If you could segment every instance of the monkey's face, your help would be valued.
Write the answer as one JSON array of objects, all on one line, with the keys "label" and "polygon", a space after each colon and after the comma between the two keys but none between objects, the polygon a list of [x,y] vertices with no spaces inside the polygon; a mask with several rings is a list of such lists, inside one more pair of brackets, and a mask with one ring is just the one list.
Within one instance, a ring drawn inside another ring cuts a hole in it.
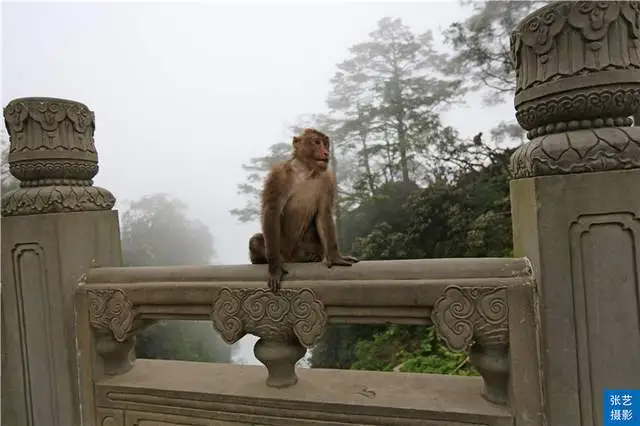
[{"label": "monkey's face", "polygon": [[328,138],[314,137],[311,142],[312,146],[313,158],[315,162],[317,167],[322,170],[326,170],[328,168],[330,149],[329,142]]},{"label": "monkey's face", "polygon": [[296,158],[302,161],[310,167],[322,171],[327,169],[328,167],[330,156],[330,143],[328,138],[321,134],[311,133],[309,134],[304,134],[303,136],[294,138],[295,154]]}]

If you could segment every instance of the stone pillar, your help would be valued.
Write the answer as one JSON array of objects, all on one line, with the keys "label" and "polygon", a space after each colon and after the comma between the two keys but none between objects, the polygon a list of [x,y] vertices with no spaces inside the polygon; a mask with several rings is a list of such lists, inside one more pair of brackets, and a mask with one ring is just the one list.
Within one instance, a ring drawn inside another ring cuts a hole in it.
[{"label": "stone pillar", "polygon": [[518,25],[511,37],[512,54],[517,71],[515,104],[517,121],[528,133],[529,142],[514,152],[511,165],[514,176],[511,187],[515,256],[527,256],[532,262],[537,283],[537,328],[544,417],[547,425],[586,426],[603,425],[603,388],[638,388],[640,378],[640,127],[631,127],[631,117],[640,108],[640,7],[638,2],[578,2],[553,2],[531,14]]},{"label": "stone pillar", "polygon": [[45,98],[24,98],[11,101],[4,109],[5,123],[10,135],[10,172],[21,181],[21,188],[3,195],[1,227],[2,249],[2,426],[68,426],[81,424],[78,385],[76,337],[74,322],[74,291],[81,276],[91,265],[118,266],[122,263],[117,212],[112,209],[116,199],[107,190],[93,186],[92,179],[98,171],[97,155],[94,144],[94,115],[85,105],[68,100]]}]

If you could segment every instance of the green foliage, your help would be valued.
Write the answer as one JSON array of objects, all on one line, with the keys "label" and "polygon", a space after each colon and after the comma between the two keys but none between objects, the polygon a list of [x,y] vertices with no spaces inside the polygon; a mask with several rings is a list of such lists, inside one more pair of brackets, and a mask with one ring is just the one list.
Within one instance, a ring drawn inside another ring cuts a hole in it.
[{"label": "green foliage", "polygon": [[[470,166],[451,174],[455,177],[448,182],[443,180],[400,196],[387,204],[388,199],[372,199],[345,217],[345,224],[352,213],[358,222],[371,216],[369,232],[354,239],[351,252],[366,259],[385,259],[481,256],[506,256],[511,254],[511,236],[508,159],[512,150],[497,150],[482,146],[474,156],[468,144],[450,150],[448,154],[459,160],[465,160]],[[414,371],[449,374],[477,374],[464,361],[466,355],[450,353],[436,340],[431,327],[415,327],[391,326],[384,330],[364,335],[358,326],[351,326],[350,331],[360,338],[348,337],[347,330],[342,330],[342,339],[357,343],[354,350],[342,340],[341,346],[336,348],[338,359],[348,359],[350,351],[354,360],[351,369],[390,370],[402,363],[401,371]],[[483,152],[490,162],[484,166],[473,164]],[[341,348],[347,348],[347,354],[341,353]],[[313,366],[320,356],[312,358]]]},{"label": "green foliage", "polygon": [[[465,168],[449,172],[452,177],[448,182],[441,180],[429,186],[404,192],[391,188],[387,196],[368,199],[358,208],[345,214],[345,223],[354,224],[353,228],[345,225],[345,232],[356,232],[352,239],[351,252],[362,258],[379,260],[413,258],[505,256],[511,255],[511,233],[508,161],[512,150],[501,150],[475,145],[475,153],[470,144],[461,144],[442,154],[467,162]],[[475,374],[474,370],[464,363],[465,355],[450,353],[435,338],[432,327],[392,326],[374,329],[369,326],[349,325],[336,330],[335,326],[329,327],[318,346],[323,349],[317,353],[315,348],[311,359],[313,367],[349,368],[373,370],[390,370],[402,363],[401,371],[414,371],[462,375]]]},{"label": "green foliage", "polygon": [[442,374],[477,375],[476,371],[466,362],[466,354],[452,353],[440,344],[432,327],[391,325],[383,331],[375,333],[371,340],[361,340],[356,343],[355,353],[357,361],[352,364],[351,369],[383,371],[390,371],[396,369],[405,372],[420,372]]},{"label": "green foliage", "polygon": [[357,361],[356,355],[354,349],[356,342],[368,340],[376,333],[384,330],[385,326],[369,325],[331,325],[327,327],[321,339],[313,349],[311,355],[311,364],[313,368],[326,368],[349,369],[353,363]]},{"label": "green foliage", "polygon": [[[367,236],[377,228],[377,232],[371,237],[380,242],[378,234],[382,231],[387,232],[392,232],[397,229],[402,229],[411,216],[411,212],[400,208],[411,194],[421,188],[417,185],[412,183],[406,184],[399,182],[393,182],[381,186],[376,195],[363,199],[357,207],[343,215],[342,246],[348,251],[356,253],[364,259],[376,259],[367,253],[363,246],[366,242],[359,240]],[[403,258],[403,255],[395,258]],[[387,256],[385,260],[391,258]]]},{"label": "green foliage", "polygon": [[368,199],[358,208],[349,212],[344,218],[346,238],[353,253],[365,259],[392,259],[415,258],[507,256],[511,250],[511,234],[508,161],[512,150],[501,150],[490,149],[488,165],[457,172],[456,177],[449,182],[441,180],[423,188],[417,188],[404,192],[400,189],[391,189],[387,196]]},{"label": "green foliage", "polygon": [[409,258],[410,254],[406,245],[406,235],[400,232],[394,232],[391,225],[386,222],[382,222],[373,226],[373,228],[366,236],[357,238],[352,247],[351,252],[356,253],[362,260],[369,259],[381,260],[404,259]]},{"label": "green foliage", "polygon": [[497,154],[489,165],[479,170],[471,170],[460,176],[453,184],[437,184],[423,189],[408,199],[405,208],[414,213],[406,228],[407,244],[415,248],[413,252],[415,256],[428,258],[447,257],[467,257],[504,256],[510,253],[512,243],[508,161],[511,149]]},{"label": "green foliage", "polygon": [[[128,266],[156,266],[202,264],[209,264],[214,254],[213,238],[205,225],[197,221],[190,220],[186,215],[186,207],[181,201],[171,198],[165,194],[154,194],[130,203],[128,210],[122,214],[122,240],[124,264]],[[216,362],[230,362],[231,350],[215,332],[209,321],[160,321],[137,335],[136,353],[139,358],[165,359]]]}]

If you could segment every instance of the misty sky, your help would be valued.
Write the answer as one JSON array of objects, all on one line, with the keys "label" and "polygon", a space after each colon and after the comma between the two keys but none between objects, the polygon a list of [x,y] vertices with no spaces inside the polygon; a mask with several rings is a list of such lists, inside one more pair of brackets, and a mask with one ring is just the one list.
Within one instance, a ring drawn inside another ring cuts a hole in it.
[{"label": "misty sky", "polygon": [[[224,4],[209,2],[154,3],[94,2],[51,3],[2,2],[2,105],[14,98],[32,96],[60,97],[83,102],[96,113],[96,139],[100,168],[94,184],[111,190],[121,203],[161,191],[180,198],[188,205],[191,216],[207,223],[215,239],[216,263],[248,263],[247,238],[259,229],[258,223],[240,224],[228,211],[245,203],[236,192],[236,185],[246,177],[241,167],[250,157],[263,156],[271,144],[292,140],[288,127],[299,115],[326,112],[325,100],[336,64],[347,58],[349,46],[364,41],[382,16],[399,17],[417,33],[431,28],[440,44],[441,30],[470,13],[454,1],[411,3]],[[514,120],[512,103],[489,109],[481,106],[479,95],[469,97],[467,107],[456,107],[443,117],[466,137],[487,131],[501,120]],[[248,335],[239,344],[239,356],[249,363],[258,364],[251,351],[256,338]]]},{"label": "misty sky", "polygon": [[[441,42],[440,30],[469,13],[455,1],[408,3],[224,4],[208,2],[143,3],[105,2],[40,3],[3,1],[2,6],[2,106],[13,98],[31,96],[61,97],[86,103],[96,114],[96,143],[101,167],[94,184],[110,189],[121,202],[164,191],[185,201],[192,216],[208,224],[214,237],[218,263],[247,263],[247,238],[258,229],[258,223],[240,224],[227,211],[243,205],[243,198],[236,194],[236,185],[246,177],[240,165],[252,157],[264,155],[269,145],[292,140],[288,127],[301,114],[326,112],[325,100],[336,63],[348,57],[347,48],[364,40],[383,16],[399,17],[419,33],[430,28]],[[478,95],[470,98],[466,107],[457,107],[446,115],[446,121],[468,137],[480,131],[486,132],[499,121],[514,119],[511,103],[490,110],[481,106]]]}]

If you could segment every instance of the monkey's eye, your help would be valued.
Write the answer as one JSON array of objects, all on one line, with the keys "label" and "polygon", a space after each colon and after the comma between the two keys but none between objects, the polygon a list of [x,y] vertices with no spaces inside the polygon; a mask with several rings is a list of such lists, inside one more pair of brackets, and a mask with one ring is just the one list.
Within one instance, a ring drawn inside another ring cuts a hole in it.
[{"label": "monkey's eye", "polygon": [[321,141],[317,139],[314,141],[315,145],[320,145],[321,143]]}]

